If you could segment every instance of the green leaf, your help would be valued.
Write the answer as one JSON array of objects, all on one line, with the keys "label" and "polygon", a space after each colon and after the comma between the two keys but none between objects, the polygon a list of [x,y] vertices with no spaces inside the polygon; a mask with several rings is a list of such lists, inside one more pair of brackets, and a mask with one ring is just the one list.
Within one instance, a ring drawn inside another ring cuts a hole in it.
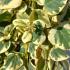
[{"label": "green leaf", "polygon": [[24,44],[22,43],[19,45],[21,46],[20,51],[20,53],[25,53],[25,51]]},{"label": "green leaf", "polygon": [[0,43],[0,54],[5,52],[10,48],[11,42],[10,41],[8,42],[3,42],[5,43],[1,42]]},{"label": "green leaf", "polygon": [[9,33],[7,36],[1,36],[0,38],[0,42],[3,41],[8,40],[12,37],[11,36]]},{"label": "green leaf", "polygon": [[45,0],[45,6],[44,4],[45,8],[46,10],[47,8],[48,14],[53,15],[55,15],[62,11],[62,10],[65,6],[67,2],[67,0]]},{"label": "green leaf", "polygon": [[34,18],[33,19],[34,19],[33,23],[36,24],[38,24],[38,21],[42,26],[43,28],[47,27],[46,28],[52,27],[51,26],[50,22],[49,17],[46,12],[42,11],[39,9],[34,11],[36,12],[34,13],[32,13],[31,20],[32,20],[33,14],[34,14]]},{"label": "green leaf", "polygon": [[37,20],[33,22],[35,25],[39,23],[40,23],[43,28],[46,26],[46,23],[41,20]]},{"label": "green leaf", "polygon": [[37,32],[33,32],[32,35],[32,41],[35,41],[39,36],[39,35],[35,33]]},{"label": "green leaf", "polygon": [[16,8],[20,6],[22,2],[22,0],[0,0],[0,9],[7,9]]},{"label": "green leaf", "polygon": [[5,21],[11,21],[12,15],[11,13],[10,15],[10,13],[6,11],[7,12],[5,12],[1,14],[0,15],[0,22]]},{"label": "green leaf", "polygon": [[52,60],[56,61],[60,61],[68,59],[70,57],[64,52],[65,51],[59,48],[52,48],[50,51],[49,56]]},{"label": "green leaf", "polygon": [[2,68],[4,70],[15,70],[19,69],[22,65],[23,64],[23,60],[20,58],[18,54],[11,53],[10,52],[5,60],[4,64]]},{"label": "green leaf", "polygon": [[36,45],[31,42],[30,41],[29,47],[29,51],[30,55],[34,60],[36,56]]},{"label": "green leaf", "polygon": [[51,29],[49,33],[48,38],[51,43],[52,44],[62,49],[66,49],[64,50],[69,49],[70,49],[70,28],[66,23],[63,27],[59,27],[55,29]]},{"label": "green leaf", "polygon": [[5,26],[5,27],[3,32],[5,36],[6,34],[6,36],[10,34],[11,34],[14,29],[14,26],[12,24]]},{"label": "green leaf", "polygon": [[46,37],[44,33],[43,33],[34,41],[33,42],[33,43],[39,46],[40,44],[41,46],[42,42],[43,44],[46,39]]}]

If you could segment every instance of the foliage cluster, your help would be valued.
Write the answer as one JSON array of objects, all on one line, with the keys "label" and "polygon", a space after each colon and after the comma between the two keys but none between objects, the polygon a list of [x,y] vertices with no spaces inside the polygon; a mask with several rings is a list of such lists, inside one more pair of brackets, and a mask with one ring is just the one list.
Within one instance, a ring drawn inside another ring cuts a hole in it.
[{"label": "foliage cluster", "polygon": [[69,20],[70,14],[70,5],[69,0],[0,0],[0,70],[69,70],[69,63],[67,59],[69,59],[70,56],[65,52],[69,50],[70,50],[70,18]]}]

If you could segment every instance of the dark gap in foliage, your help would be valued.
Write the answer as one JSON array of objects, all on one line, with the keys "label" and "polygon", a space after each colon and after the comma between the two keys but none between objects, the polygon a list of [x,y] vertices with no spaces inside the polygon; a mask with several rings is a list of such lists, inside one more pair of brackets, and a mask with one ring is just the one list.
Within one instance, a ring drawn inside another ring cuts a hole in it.
[{"label": "dark gap in foliage", "polygon": [[38,5],[36,2],[35,6],[36,5],[35,9],[42,9],[44,7],[42,5]]},{"label": "dark gap in foliage", "polygon": [[31,9],[31,8],[28,7],[26,11],[26,12],[29,16],[32,10]]},{"label": "dark gap in foliage", "polygon": [[68,8],[67,13],[64,17],[63,21],[64,20],[69,20],[70,18],[70,8]]},{"label": "dark gap in foliage", "polygon": [[0,54],[0,68],[2,66],[4,62],[4,58],[6,57],[5,53],[1,53],[3,54]]},{"label": "dark gap in foliage", "polygon": [[12,52],[14,48],[14,46],[11,42],[11,45],[9,49],[8,48],[8,52]]},{"label": "dark gap in foliage", "polygon": [[42,31],[43,33],[43,28],[40,22],[38,21],[36,25],[35,26],[36,30],[34,31],[39,35],[41,35]]},{"label": "dark gap in foliage", "polygon": [[34,66],[35,64],[35,59],[32,59],[31,61]]},{"label": "dark gap in foliage", "polygon": [[57,30],[62,30],[64,28],[62,27],[58,27]]},{"label": "dark gap in foliage", "polygon": [[2,21],[4,22],[0,22],[0,26],[3,27],[4,27],[10,24],[10,22],[6,21]]}]

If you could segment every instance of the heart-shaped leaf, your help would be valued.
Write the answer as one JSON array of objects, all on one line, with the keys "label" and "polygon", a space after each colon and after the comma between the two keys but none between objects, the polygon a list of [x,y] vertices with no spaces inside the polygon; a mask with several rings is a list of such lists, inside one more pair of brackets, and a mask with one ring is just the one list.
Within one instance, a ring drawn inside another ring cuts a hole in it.
[{"label": "heart-shaped leaf", "polygon": [[48,38],[51,43],[52,44],[62,49],[66,49],[64,50],[69,49],[70,49],[70,30],[69,25],[68,27],[66,23],[63,27],[58,27],[54,29],[51,29],[49,33]]},{"label": "heart-shaped leaf", "polygon": [[22,65],[23,64],[23,60],[20,58],[18,54],[10,53],[6,56],[8,57],[6,58],[3,66],[2,69],[7,70],[15,70],[19,69]]},{"label": "heart-shaped leaf", "polygon": [[50,58],[55,61],[60,61],[68,59],[70,57],[64,52],[65,51],[59,48],[52,48],[49,54]]}]

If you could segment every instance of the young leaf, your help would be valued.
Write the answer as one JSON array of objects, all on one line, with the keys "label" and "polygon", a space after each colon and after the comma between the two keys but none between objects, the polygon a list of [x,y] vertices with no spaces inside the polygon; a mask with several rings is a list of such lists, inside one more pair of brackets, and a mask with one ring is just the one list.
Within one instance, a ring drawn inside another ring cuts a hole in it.
[{"label": "young leaf", "polygon": [[3,33],[5,34],[3,35],[7,35],[11,33],[14,28],[15,27],[11,24],[9,25],[7,25],[4,29]]},{"label": "young leaf", "polygon": [[16,19],[13,21],[13,25],[16,26],[22,26],[22,27],[28,23],[29,23],[29,20],[27,19]]},{"label": "young leaf", "polygon": [[30,32],[26,31],[25,31],[22,36],[22,39],[23,43],[27,43],[27,42],[31,41],[32,37],[32,34]]}]

